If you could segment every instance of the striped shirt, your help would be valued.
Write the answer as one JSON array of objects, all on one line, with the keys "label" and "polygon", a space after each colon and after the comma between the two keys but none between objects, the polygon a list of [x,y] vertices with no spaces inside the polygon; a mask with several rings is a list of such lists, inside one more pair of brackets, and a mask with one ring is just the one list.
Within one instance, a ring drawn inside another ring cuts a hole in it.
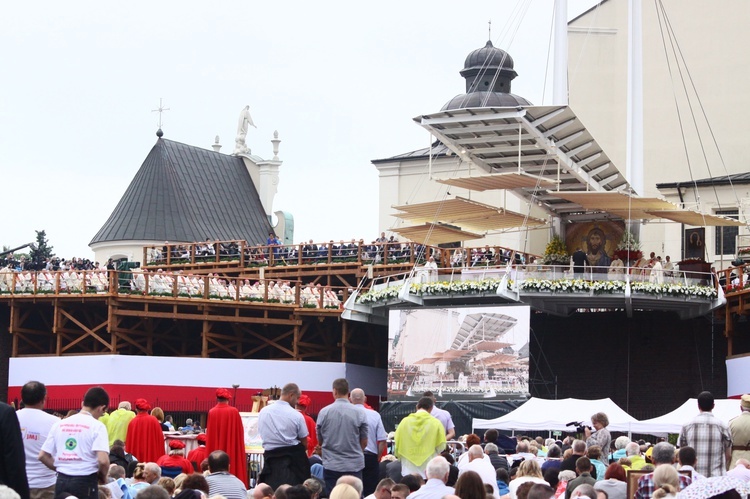
[{"label": "striped shirt", "polygon": [[209,497],[220,495],[230,499],[247,499],[247,491],[242,481],[233,475],[225,471],[212,473],[205,477],[209,487]]},{"label": "striped shirt", "polygon": [[695,468],[699,473],[707,477],[726,475],[726,457],[725,450],[732,447],[732,439],[727,425],[710,412],[702,412],[690,422],[683,426],[680,434],[679,443],[680,447],[690,446],[695,449],[697,457]]}]

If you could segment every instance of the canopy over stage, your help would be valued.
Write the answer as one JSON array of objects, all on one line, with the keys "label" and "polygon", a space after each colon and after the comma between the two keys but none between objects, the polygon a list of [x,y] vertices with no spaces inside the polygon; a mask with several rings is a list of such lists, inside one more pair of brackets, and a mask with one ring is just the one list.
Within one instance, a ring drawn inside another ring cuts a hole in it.
[{"label": "canopy over stage", "polygon": [[478,429],[518,430],[533,431],[574,431],[568,423],[575,422],[582,422],[589,425],[591,416],[598,412],[604,412],[608,417],[610,422],[608,427],[609,431],[618,431],[627,432],[633,423],[637,423],[636,419],[624,411],[609,398],[594,400],[587,400],[571,398],[555,400],[532,398],[517,409],[501,417],[494,419],[473,419],[473,428]]},{"label": "canopy over stage", "polygon": [[[472,176],[435,179],[440,183],[478,191],[505,189],[543,209],[553,216],[580,221],[602,219],[665,219],[691,225],[745,225],[736,220],[685,209],[658,198],[641,198],[631,194],[630,185],[569,106],[520,106],[511,108],[492,107],[453,109],[418,117],[414,120],[429,131],[462,160],[475,165],[485,173]],[[450,201],[423,204],[436,206],[430,213],[423,211],[419,220],[425,222],[453,223],[471,231],[468,223],[461,224],[456,216],[445,212],[443,206]],[[506,227],[474,226],[474,230],[487,230],[544,223],[539,219],[524,221],[524,214],[504,213]],[[393,215],[405,219],[415,219],[407,212]],[[394,207],[405,212],[405,206]]]}]

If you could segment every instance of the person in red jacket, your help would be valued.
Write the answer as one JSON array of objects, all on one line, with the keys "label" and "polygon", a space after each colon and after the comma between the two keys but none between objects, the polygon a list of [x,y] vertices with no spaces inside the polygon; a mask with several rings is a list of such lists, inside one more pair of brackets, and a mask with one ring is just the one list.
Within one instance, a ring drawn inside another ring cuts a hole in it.
[{"label": "person in red jacket", "polygon": [[303,415],[308,432],[307,447],[307,451],[308,457],[312,456],[318,443],[316,435],[316,423],[306,412],[311,403],[310,397],[302,393],[299,398],[296,405],[296,409]]},{"label": "person in red jacket", "polygon": [[193,465],[196,472],[200,472],[200,466],[203,460],[207,459],[208,455],[206,444],[206,433],[201,433],[195,438],[199,446],[189,452],[187,458]]},{"label": "person in red jacket", "polygon": [[137,414],[130,422],[127,429],[126,446],[127,452],[133,455],[140,462],[157,462],[159,458],[165,455],[164,436],[159,422],[156,417],[149,414],[151,407],[147,400],[142,398],[135,401],[135,405],[137,410]]},{"label": "person in red jacket", "polygon": [[169,445],[170,450],[169,455],[161,456],[155,463],[164,469],[167,468],[180,468],[182,473],[191,474],[194,472],[193,466],[189,460],[184,457],[185,444],[178,440],[170,440]]},{"label": "person in red jacket", "polygon": [[247,465],[247,456],[245,451],[244,432],[242,420],[237,409],[228,404],[231,397],[230,391],[224,388],[216,389],[217,405],[209,411],[206,427],[207,442],[206,447],[209,454],[216,450],[222,450],[230,456],[230,473],[240,479],[246,487],[248,486]]}]

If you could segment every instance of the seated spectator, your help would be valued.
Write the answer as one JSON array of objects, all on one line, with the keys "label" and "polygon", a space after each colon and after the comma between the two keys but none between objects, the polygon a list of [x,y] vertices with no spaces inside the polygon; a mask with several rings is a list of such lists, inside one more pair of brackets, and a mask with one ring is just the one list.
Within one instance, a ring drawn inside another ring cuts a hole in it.
[{"label": "seated spectator", "polygon": [[499,455],[499,449],[495,443],[487,443],[484,448],[485,452],[489,457],[490,461],[495,469],[499,469],[502,468],[508,471],[509,467],[507,459],[504,455]]},{"label": "seated spectator", "polygon": [[599,481],[598,480],[594,486],[595,490],[600,490],[606,492],[609,499],[626,499],[627,483],[626,472],[622,465],[615,463],[608,466],[604,474],[604,480]]},{"label": "seated spectator", "polygon": [[171,440],[169,443],[169,454],[161,456],[158,460],[156,464],[162,468],[162,475],[173,477],[176,476],[181,472],[187,474],[191,474],[194,470],[193,465],[185,457],[185,445],[182,441],[176,440]]},{"label": "seated spectator", "polygon": [[247,491],[242,481],[233,475],[229,473],[230,463],[229,455],[225,451],[217,450],[208,455],[209,475],[205,477],[209,487],[209,496],[219,495],[223,496],[227,499],[247,499]]}]

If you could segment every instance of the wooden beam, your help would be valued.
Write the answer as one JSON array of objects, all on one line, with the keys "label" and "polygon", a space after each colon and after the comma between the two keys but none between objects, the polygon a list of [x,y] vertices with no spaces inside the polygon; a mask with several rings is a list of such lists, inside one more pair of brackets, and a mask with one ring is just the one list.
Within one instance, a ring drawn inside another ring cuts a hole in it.
[{"label": "wooden beam", "polygon": [[162,312],[135,311],[119,309],[118,314],[123,316],[156,318],[167,319],[174,319],[195,320],[234,323],[259,324],[266,325],[293,325],[302,323],[301,319],[278,319],[266,317],[262,318],[258,317],[241,317],[199,314],[194,314]]}]

